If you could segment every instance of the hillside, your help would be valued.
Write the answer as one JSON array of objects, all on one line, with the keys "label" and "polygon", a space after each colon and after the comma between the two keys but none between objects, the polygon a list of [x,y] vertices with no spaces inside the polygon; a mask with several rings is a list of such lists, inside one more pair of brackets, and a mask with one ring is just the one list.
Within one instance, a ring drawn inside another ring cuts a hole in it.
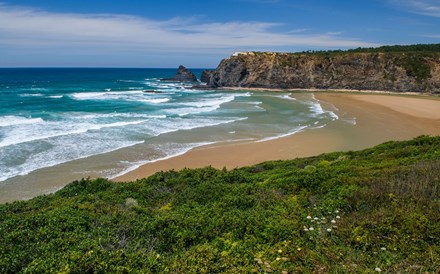
[{"label": "hillside", "polygon": [[38,197],[29,201],[0,205],[0,273],[7,273],[224,273],[294,273],[330,273],[372,273],[380,270],[385,273],[437,273],[440,269],[440,137],[425,137],[403,142],[389,142],[364,151],[325,154],[320,156],[286,161],[275,161],[230,171],[207,168],[191,170],[161,172],[142,180],[119,184],[103,179],[76,181],[54,194]]},{"label": "hillside", "polygon": [[365,90],[377,90],[403,92],[417,92],[440,93],[440,45],[414,45],[412,46],[392,46],[376,48],[358,49],[343,51],[331,51],[288,53],[262,52],[240,52],[221,61],[216,70],[204,75],[205,80],[209,86],[214,88],[229,87],[299,89],[342,89]]}]

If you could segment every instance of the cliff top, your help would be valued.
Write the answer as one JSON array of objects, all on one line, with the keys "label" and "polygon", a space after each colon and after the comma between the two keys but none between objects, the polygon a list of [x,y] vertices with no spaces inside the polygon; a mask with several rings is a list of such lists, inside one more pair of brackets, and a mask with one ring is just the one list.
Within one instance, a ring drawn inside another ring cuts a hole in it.
[{"label": "cliff top", "polygon": [[317,51],[311,50],[299,52],[262,52],[256,51],[240,52],[236,52],[232,55],[233,57],[240,56],[254,56],[262,54],[268,55],[275,54],[284,54],[293,55],[304,54],[319,55],[355,53],[422,53],[426,54],[429,53],[433,53],[440,54],[440,44],[418,44],[414,45],[400,45],[384,46],[373,48],[362,48],[360,47],[355,49],[341,50],[325,50]]}]

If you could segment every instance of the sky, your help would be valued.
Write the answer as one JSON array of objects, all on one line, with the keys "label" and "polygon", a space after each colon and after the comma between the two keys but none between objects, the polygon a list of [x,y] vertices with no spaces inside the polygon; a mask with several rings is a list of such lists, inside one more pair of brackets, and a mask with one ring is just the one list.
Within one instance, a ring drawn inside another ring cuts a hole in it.
[{"label": "sky", "polygon": [[308,50],[326,50],[401,44],[440,43],[440,0],[237,0],[63,0],[0,0],[0,67],[107,67],[174,68],[181,64],[191,68],[215,68],[221,60],[238,51],[271,51],[292,52]]}]

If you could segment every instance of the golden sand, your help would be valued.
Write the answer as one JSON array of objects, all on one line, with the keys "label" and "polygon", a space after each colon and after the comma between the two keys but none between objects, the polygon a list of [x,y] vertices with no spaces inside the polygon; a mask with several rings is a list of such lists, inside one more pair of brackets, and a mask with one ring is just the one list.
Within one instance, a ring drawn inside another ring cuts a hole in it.
[{"label": "golden sand", "polygon": [[263,142],[223,144],[198,148],[194,149],[183,155],[145,165],[113,180],[118,181],[129,181],[146,177],[158,171],[174,169],[179,170],[186,167],[191,168],[210,166],[218,168],[233,168],[256,164],[270,160],[278,160],[317,155],[327,152],[355,150],[370,147],[391,140],[406,140],[421,135],[440,135],[440,101],[437,97],[402,96],[382,94],[315,93],[316,98],[321,101],[324,108],[336,108],[339,119],[322,128],[304,131],[287,137]]}]

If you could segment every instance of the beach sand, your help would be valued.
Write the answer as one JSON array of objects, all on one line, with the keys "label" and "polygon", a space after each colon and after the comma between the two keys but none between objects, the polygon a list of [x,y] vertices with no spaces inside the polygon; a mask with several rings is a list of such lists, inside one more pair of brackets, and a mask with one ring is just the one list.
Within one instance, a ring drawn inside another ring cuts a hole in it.
[{"label": "beach sand", "polygon": [[172,169],[179,170],[186,167],[195,168],[210,166],[221,168],[225,167],[229,169],[256,164],[270,160],[280,160],[317,155],[328,152],[355,150],[366,148],[391,140],[407,140],[420,135],[440,135],[440,100],[435,97],[405,96],[390,94],[363,94],[333,93],[315,93],[317,99],[321,101],[324,109],[335,109],[339,119],[319,129],[308,130],[289,136],[269,141],[253,143],[232,143],[197,148],[180,156],[144,165],[135,170],[113,180],[118,182],[129,181],[146,177],[159,171]]}]

